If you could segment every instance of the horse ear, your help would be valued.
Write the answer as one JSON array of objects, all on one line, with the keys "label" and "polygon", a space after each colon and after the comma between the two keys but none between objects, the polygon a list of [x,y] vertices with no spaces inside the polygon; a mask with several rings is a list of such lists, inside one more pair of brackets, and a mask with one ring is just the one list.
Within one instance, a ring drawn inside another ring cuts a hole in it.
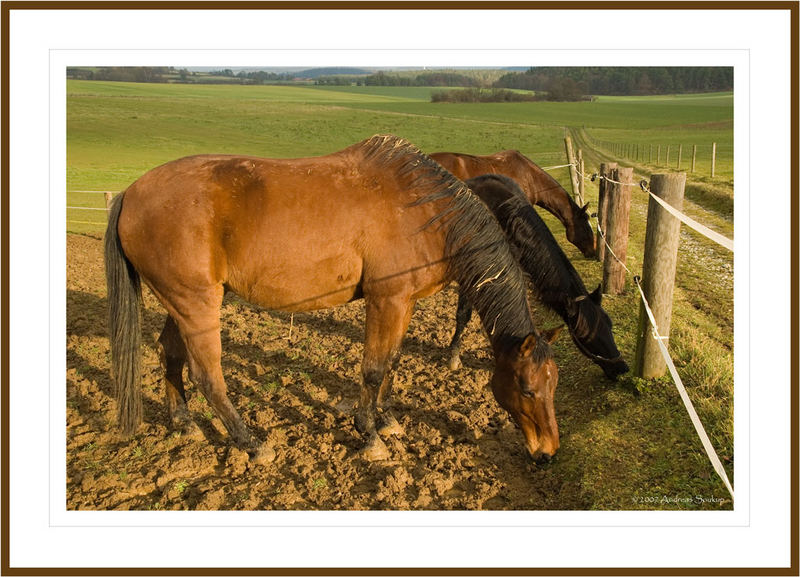
[{"label": "horse ear", "polygon": [[565,300],[566,305],[566,309],[568,317],[573,317],[577,315],[579,311],[579,303],[578,305],[579,300],[574,299],[571,297],[567,296]]},{"label": "horse ear", "polygon": [[589,203],[587,202],[581,209],[582,212],[587,213],[588,207],[589,207]]},{"label": "horse ear", "polygon": [[541,335],[548,344],[552,344],[557,338],[564,327],[564,325],[560,325],[544,331]]},{"label": "horse ear", "polygon": [[[519,348],[519,356],[520,358],[531,355],[537,344],[537,338],[535,334],[531,333],[523,341]],[[564,327],[564,325],[559,325],[559,326],[543,331],[539,337],[549,344],[554,342]]]},{"label": "horse ear", "polygon": [[537,340],[536,336],[532,333],[526,337],[522,343],[519,348],[519,357],[521,358],[530,355],[536,346]]},{"label": "horse ear", "polygon": [[600,283],[597,287],[589,296],[592,301],[599,306],[600,306],[602,298],[602,293],[601,286]]}]

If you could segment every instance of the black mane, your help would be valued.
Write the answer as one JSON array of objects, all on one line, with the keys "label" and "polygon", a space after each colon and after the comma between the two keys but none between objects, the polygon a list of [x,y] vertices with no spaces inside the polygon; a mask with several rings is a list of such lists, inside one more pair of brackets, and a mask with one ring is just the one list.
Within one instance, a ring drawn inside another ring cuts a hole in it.
[{"label": "black mane", "polygon": [[500,175],[484,175],[466,181],[469,186],[480,187],[492,186],[491,199],[486,195],[481,196],[489,205],[503,228],[524,270],[530,277],[533,288],[544,304],[566,319],[567,314],[565,297],[575,298],[589,295],[582,280],[560,247],[547,226],[533,207],[517,184],[510,178]]}]

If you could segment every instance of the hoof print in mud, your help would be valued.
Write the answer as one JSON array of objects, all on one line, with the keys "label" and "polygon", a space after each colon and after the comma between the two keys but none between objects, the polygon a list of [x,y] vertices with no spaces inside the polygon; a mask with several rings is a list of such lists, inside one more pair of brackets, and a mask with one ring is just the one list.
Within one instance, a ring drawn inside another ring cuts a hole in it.
[{"label": "hoof print in mud", "polygon": [[235,477],[243,474],[247,469],[248,463],[250,459],[248,453],[245,451],[236,447],[230,447],[225,462],[226,469],[229,470],[231,475]]}]

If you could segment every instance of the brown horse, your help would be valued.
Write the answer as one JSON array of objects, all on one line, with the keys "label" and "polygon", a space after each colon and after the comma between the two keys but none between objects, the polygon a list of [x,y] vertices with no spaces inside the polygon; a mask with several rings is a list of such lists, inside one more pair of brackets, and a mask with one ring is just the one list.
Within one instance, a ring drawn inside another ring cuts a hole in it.
[{"label": "brown horse", "polygon": [[590,224],[587,212],[588,203],[581,208],[574,202],[555,178],[518,151],[506,150],[492,155],[482,156],[448,152],[439,152],[429,155],[435,160],[460,179],[464,181],[485,174],[500,174],[510,177],[522,188],[531,204],[540,206],[554,215],[566,229],[567,239],[581,251],[584,256],[591,257],[595,255],[595,236]]},{"label": "brown horse", "polygon": [[357,425],[366,438],[366,458],[383,458],[388,451],[377,433],[382,421],[392,423],[393,418],[383,406],[390,392],[392,367],[417,299],[436,293],[452,280],[458,282],[479,314],[490,336],[496,363],[491,385],[496,400],[508,411],[523,431],[530,456],[548,459],[560,445],[552,400],[558,376],[549,345],[559,330],[538,334],[529,315],[525,280],[497,222],[484,204],[462,183],[407,142],[392,136],[377,136],[325,157],[281,160],[239,156],[195,156],[177,160],[150,170],[114,200],[105,241],[113,373],[116,383],[121,429],[130,435],[141,421],[139,350],[140,277],[169,313],[160,340],[171,424],[190,424],[181,374],[188,361],[190,379],[205,396],[236,444],[267,459],[272,449],[258,447],[228,397],[221,366],[220,308],[226,289],[264,308],[288,311],[320,309],[363,298],[366,306],[366,326]]}]

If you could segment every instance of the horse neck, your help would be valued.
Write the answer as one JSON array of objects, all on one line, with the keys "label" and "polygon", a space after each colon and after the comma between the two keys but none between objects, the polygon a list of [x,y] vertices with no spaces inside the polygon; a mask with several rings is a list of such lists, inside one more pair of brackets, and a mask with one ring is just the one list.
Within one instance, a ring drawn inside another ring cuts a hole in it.
[{"label": "horse neck", "polygon": [[566,319],[567,314],[565,296],[573,299],[588,293],[580,277],[545,224],[529,204],[521,204],[516,215],[509,216],[497,215],[510,241],[519,254],[522,267],[528,274],[535,290],[544,304]]},{"label": "horse neck", "polygon": [[523,156],[521,160],[523,167],[519,176],[519,183],[531,204],[537,204],[555,216],[563,226],[573,223],[575,211],[580,209],[570,197],[557,180],[536,164]]}]

